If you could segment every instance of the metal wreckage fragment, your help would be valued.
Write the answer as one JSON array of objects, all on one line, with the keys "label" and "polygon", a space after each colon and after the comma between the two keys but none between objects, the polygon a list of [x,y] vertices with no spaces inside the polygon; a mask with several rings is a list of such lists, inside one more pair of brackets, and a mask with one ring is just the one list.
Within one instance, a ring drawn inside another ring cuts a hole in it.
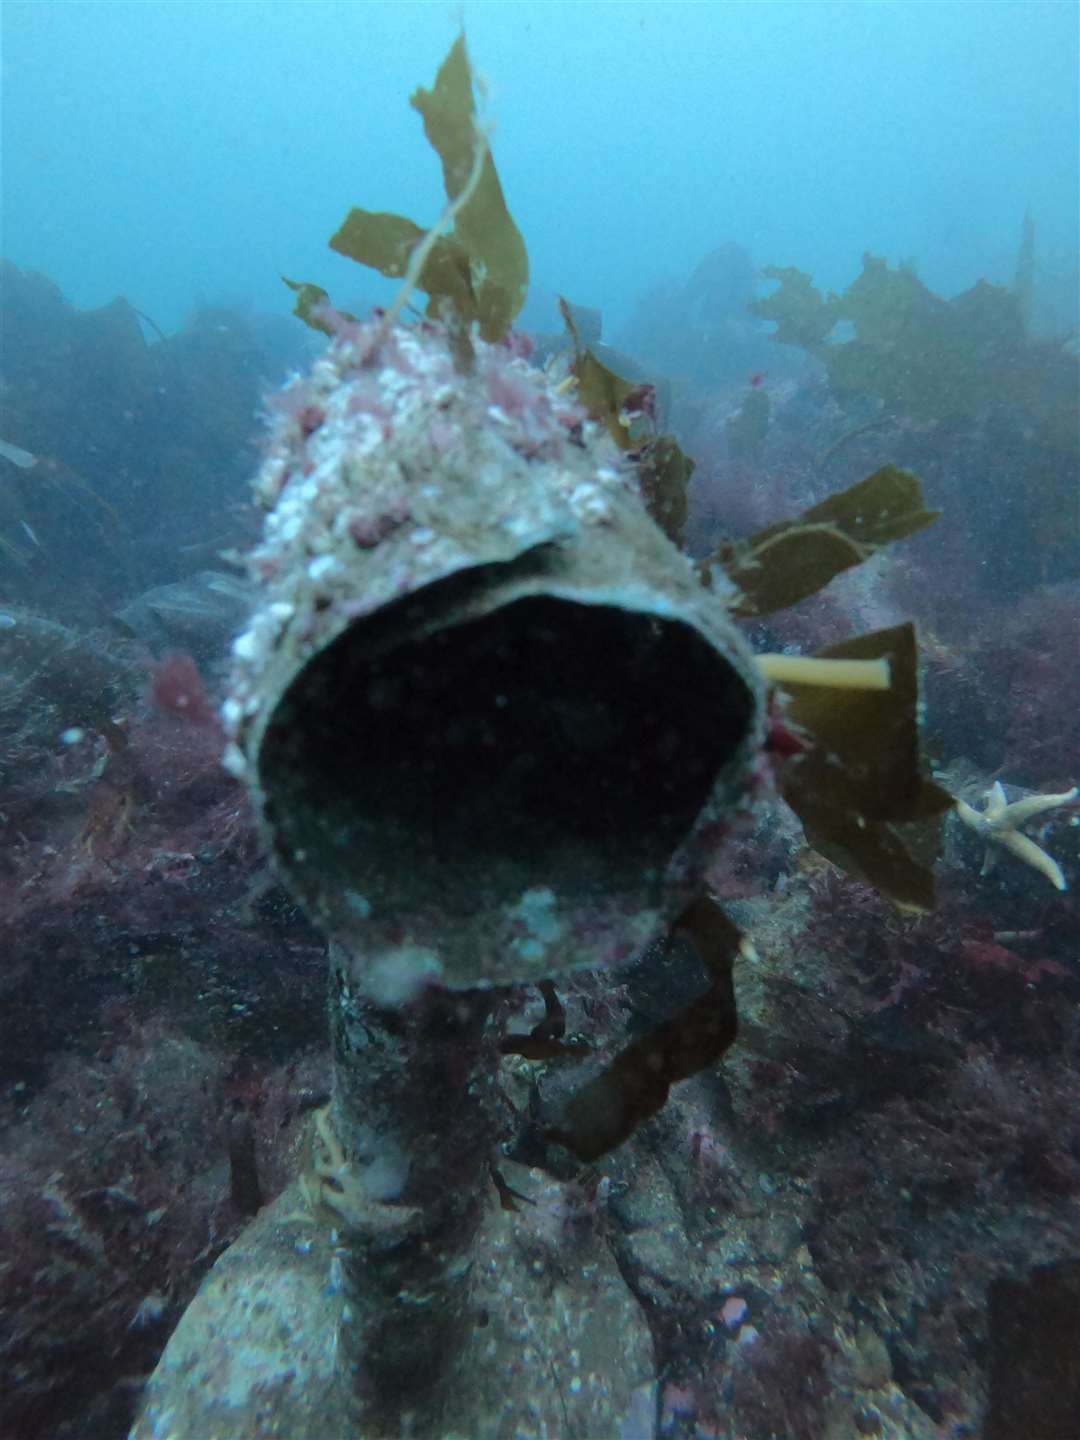
[{"label": "metal wreckage fragment", "polygon": [[236,738],[231,761],[249,777],[264,835],[282,876],[323,930],[357,953],[353,972],[369,993],[395,1001],[429,982],[456,989],[522,981],[623,961],[687,903],[700,840],[743,792],[761,741],[761,685],[756,666],[718,594],[704,591],[687,560],[660,533],[635,493],[635,476],[574,404],[496,348],[483,355],[476,376],[457,376],[440,336],[398,330],[382,342],[384,360],[350,370],[349,356],[365,344],[362,331],[317,368],[307,417],[314,430],[268,464],[264,486],[281,488],[253,565],[267,575],[263,602],[236,646],[240,669],[226,715]]},{"label": "metal wreckage fragment", "polygon": [[[253,1368],[240,1387],[264,1393],[281,1342],[255,1338],[250,1308],[237,1311],[237,1294],[281,1269],[281,1223],[314,1230],[328,1253],[329,1290],[307,1308],[282,1300],[276,1314],[299,1342],[316,1322],[337,1330],[347,1406],[360,1434],[398,1434],[408,1411],[418,1434],[487,1433],[508,1402],[484,1377],[514,1329],[508,1312],[530,1288],[498,1233],[498,1190],[489,1181],[502,1132],[495,1076],[501,1053],[489,1019],[500,988],[628,962],[681,921],[722,955],[708,1035],[674,1018],[645,1054],[639,1041],[582,1082],[545,1131],[548,1142],[586,1161],[617,1145],[663,1103],[669,1085],[719,1055],[735,1035],[729,972],[738,932],[700,909],[701,876],[756,772],[763,743],[763,683],[751,653],[729,619],[722,585],[710,591],[645,511],[631,464],[570,396],[503,346],[479,343],[471,371],[460,374],[441,326],[391,327],[343,320],[327,355],[283,394],[257,492],[268,511],[263,540],[250,559],[262,600],[235,646],[227,763],[250,784],[262,835],[281,877],[332,941],[330,1007],[335,1092],[314,1133],[300,1193],[264,1212],[230,1255],[231,1280],[212,1274],[166,1352],[135,1435],[155,1435],[178,1403],[168,1369],[233,1330]],[[614,1433],[633,1399],[630,1370],[621,1358],[579,1412],[588,1433]],[[616,1274],[603,1291],[628,1355],[648,1356],[648,1333]],[[566,1330],[532,1308],[529,1341],[554,1364]],[[477,1297],[497,1272],[482,1360],[473,1334]],[[522,1385],[511,1405],[551,1405],[549,1371]],[[298,1379],[288,1400],[291,1434],[309,1433]],[[577,1298],[583,1317],[603,1299]]]}]

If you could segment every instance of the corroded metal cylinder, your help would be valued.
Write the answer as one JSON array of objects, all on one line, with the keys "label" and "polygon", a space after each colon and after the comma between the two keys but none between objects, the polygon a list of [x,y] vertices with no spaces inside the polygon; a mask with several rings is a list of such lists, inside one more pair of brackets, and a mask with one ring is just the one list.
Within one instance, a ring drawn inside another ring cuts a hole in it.
[{"label": "corroded metal cylinder", "polygon": [[[505,1102],[499,1091],[498,986],[627,961],[687,907],[757,769],[762,740],[762,687],[756,663],[729,622],[721,595],[701,589],[689,563],[648,518],[632,469],[574,401],[503,347],[478,346],[475,367],[461,375],[439,330],[347,323],[312,375],[284,392],[258,486],[270,514],[251,564],[262,601],[235,647],[227,763],[249,783],[264,839],[284,880],[331,940],[329,1002],[334,1081],[331,1103],[314,1118],[300,1181],[220,1263],[169,1344],[135,1434],[184,1433],[397,1436],[626,1433],[638,1388],[654,1371],[648,1327],[605,1247],[553,1280],[495,1201]],[[578,1395],[552,1385],[552,1377],[578,1364],[591,1381]],[[626,1129],[593,1116],[606,1136]]]},{"label": "corroded metal cylinder", "polygon": [[226,709],[232,767],[249,778],[263,835],[284,880],[322,929],[355,954],[354,980],[381,1004],[405,1003],[428,983],[455,989],[520,981],[627,961],[665,927],[692,891],[724,819],[743,796],[761,743],[762,683],[718,593],[702,590],[688,562],[652,522],[613,444],[571,399],[501,347],[482,347],[472,374],[458,374],[440,333],[399,329],[384,334],[374,325],[347,327],[310,377],[287,390],[259,485],[270,516],[252,563],[264,601],[235,645],[236,678]]}]

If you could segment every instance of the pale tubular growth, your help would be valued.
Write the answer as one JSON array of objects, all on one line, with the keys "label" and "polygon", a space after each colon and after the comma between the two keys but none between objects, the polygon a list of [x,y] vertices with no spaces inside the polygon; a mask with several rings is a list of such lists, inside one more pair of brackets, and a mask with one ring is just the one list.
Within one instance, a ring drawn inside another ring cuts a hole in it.
[{"label": "pale tubular growth", "polygon": [[828,688],[886,691],[891,685],[890,665],[888,659],[838,659],[769,653],[756,655],[755,659],[761,672],[770,684],[802,684]]}]

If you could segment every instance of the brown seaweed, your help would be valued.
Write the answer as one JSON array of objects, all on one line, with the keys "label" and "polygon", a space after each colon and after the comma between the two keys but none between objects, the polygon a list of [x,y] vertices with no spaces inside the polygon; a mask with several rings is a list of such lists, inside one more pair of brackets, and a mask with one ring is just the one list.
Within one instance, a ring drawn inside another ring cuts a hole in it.
[{"label": "brown seaweed", "polygon": [[713,984],[702,995],[622,1050],[608,1066],[576,1092],[565,1105],[557,1125],[548,1130],[546,1139],[567,1148],[579,1161],[592,1162],[619,1146],[664,1106],[671,1086],[718,1062],[736,1038],[738,1022],[733,980],[733,962],[742,942],[741,934],[715,901],[703,894],[684,911],[672,930],[689,938],[713,975]]},{"label": "brown seaweed", "polygon": [[883,544],[911,535],[937,518],[939,512],[926,509],[917,476],[893,465],[886,465],[865,479],[805,511],[800,517],[775,523],[742,541],[725,543],[702,563],[706,577],[714,566],[723,570],[739,592],[731,608],[742,617],[760,616],[790,606],[822,589],[834,576],[870,558]]},{"label": "brown seaweed", "polygon": [[525,244],[507,208],[487,139],[477,123],[473,93],[473,76],[462,33],[455,42],[439,70],[433,90],[416,89],[410,103],[422,115],[426,137],[441,159],[448,205],[443,221],[452,216],[453,228],[448,235],[437,235],[403,216],[353,207],[329,243],[337,252],[393,278],[407,277],[413,257],[431,240],[414,282],[428,297],[428,316],[442,319],[464,333],[475,322],[482,338],[492,343],[503,338],[524,303],[528,285],[528,262]]},{"label": "brown seaweed", "polygon": [[892,683],[887,690],[841,690],[812,685],[793,685],[786,719],[810,733],[816,743],[811,749],[786,761],[778,780],[784,797],[803,823],[809,844],[847,871],[862,876],[901,907],[927,911],[934,903],[933,861],[939,851],[942,815],[954,803],[950,794],[923,776],[919,753],[917,651],[914,626],[907,624],[847,639],[818,652],[821,659],[888,659]]}]

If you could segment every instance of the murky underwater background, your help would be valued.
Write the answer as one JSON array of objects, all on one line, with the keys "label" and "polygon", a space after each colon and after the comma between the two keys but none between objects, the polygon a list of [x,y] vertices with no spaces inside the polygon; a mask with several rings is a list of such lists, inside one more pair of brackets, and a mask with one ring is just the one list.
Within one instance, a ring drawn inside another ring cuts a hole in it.
[{"label": "murky underwater background", "polygon": [[[0,1374],[0,1437],[121,1437],[166,1340],[214,1260],[297,1170],[306,1122],[328,1093],[325,944],[268,868],[241,787],[222,767],[218,706],[251,591],[234,557],[254,544],[262,520],[250,502],[268,394],[319,356],[326,341],[294,318],[282,273],[320,284],[354,314],[388,300],[396,286],[328,251],[324,242],[353,203],[434,220],[442,192],[408,95],[433,76],[460,18],[437,5],[7,4],[3,16],[3,260],[0,272]],[[556,295],[585,308],[607,365],[654,385],[659,422],[694,460],[684,546],[694,558],[813,505],[890,462],[916,471],[939,520],[791,609],[746,623],[755,650],[802,653],[912,617],[920,627],[924,749],[937,780],[979,810],[998,781],[1011,801],[1080,784],[1080,422],[1077,371],[1078,15],[1067,5],[476,5],[463,11],[474,65],[488,79],[499,175],[529,250],[533,286],[520,322],[540,360],[563,347]],[[552,1274],[610,1252],[649,1325],[656,1375],[643,1434],[735,1438],[1080,1436],[1080,1077],[1080,825],[1073,800],[1035,812],[1023,827],[1062,875],[948,817],[933,912],[908,915],[808,847],[796,816],[773,798],[732,837],[712,889],[756,950],[736,974],[741,1037],[722,1063],[685,1082],[626,1146],[566,1182],[509,1161],[498,1176],[537,1202],[516,1223]],[[643,1034],[703,988],[692,955],[656,950],[631,968],[559,979],[568,1035],[598,1053]],[[505,1058],[506,1106],[520,1113],[541,1060]],[[503,1017],[519,1031],[545,1014],[536,992],[520,986]]]}]

